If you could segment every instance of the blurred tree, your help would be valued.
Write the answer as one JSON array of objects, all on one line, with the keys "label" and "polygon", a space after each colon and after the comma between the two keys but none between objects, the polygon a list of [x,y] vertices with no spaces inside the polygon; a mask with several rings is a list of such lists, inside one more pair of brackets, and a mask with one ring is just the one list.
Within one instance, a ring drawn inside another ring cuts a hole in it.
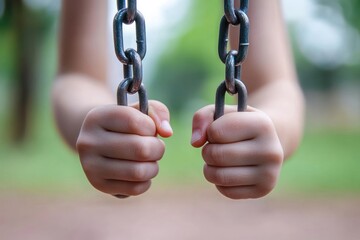
[{"label": "blurred tree", "polygon": [[31,111],[30,110],[33,100],[35,77],[34,73],[35,67],[34,65],[37,58],[37,46],[35,38],[37,36],[31,32],[34,30],[33,22],[27,18],[27,11],[22,0],[12,0],[11,6],[14,10],[15,41],[16,41],[17,50],[15,54],[16,58],[16,90],[15,95],[16,97],[14,117],[14,139],[16,142],[20,142],[24,140],[28,125],[29,116]]},{"label": "blurred tree", "polygon": [[315,0],[320,4],[325,5],[337,10],[337,11],[341,11],[345,19],[354,27],[358,30],[360,30],[360,14],[359,16],[358,12],[360,9],[360,1],[358,0]]},{"label": "blurred tree", "polygon": [[[322,91],[326,91],[332,89],[336,82],[338,78],[338,72],[339,68],[325,68],[317,65],[310,61],[307,56],[305,56],[303,52],[300,51],[298,43],[298,39],[295,39],[296,34],[291,31],[290,35],[291,35],[293,43],[292,43],[294,55],[296,63],[296,66],[301,85],[306,90],[310,89],[314,89]],[[289,28],[292,30],[292,27]]]},{"label": "blurred tree", "polygon": [[7,74],[13,80],[14,94],[15,100],[13,108],[12,133],[14,142],[19,143],[24,142],[28,128],[32,106],[34,98],[38,75],[37,69],[39,60],[39,54],[44,36],[53,22],[53,16],[44,12],[44,9],[37,9],[29,8],[25,1],[19,0],[4,0],[5,11],[0,23],[0,31],[12,36],[2,42],[6,45],[12,46],[12,51],[7,52],[10,56],[3,56],[3,58],[8,60],[12,66],[6,69],[13,72]]},{"label": "blurred tree", "polygon": [[[334,10],[340,13],[350,26],[354,28],[357,34],[353,34],[350,32],[348,32],[349,38],[351,38],[354,43],[349,46],[354,49],[349,50],[354,51],[356,55],[360,52],[358,43],[360,40],[360,17],[359,13],[360,7],[360,0],[315,0],[321,5],[329,7]],[[358,76],[360,75],[360,56],[355,55],[351,65],[344,66],[341,70],[345,79],[354,79],[358,80]]]},{"label": "blurred tree", "polygon": [[[338,34],[338,39],[341,39],[341,45],[337,50],[333,49],[316,49],[320,43],[328,47],[327,40],[332,41],[335,36],[327,36],[326,42],[322,43],[319,39],[313,38],[315,44],[305,52],[300,50],[301,46],[299,46],[304,44],[303,39],[299,38],[299,35],[304,35],[309,30],[303,22],[296,23],[290,26],[297,66],[302,85],[306,89],[329,90],[338,85],[339,82],[352,81],[358,81],[358,77],[360,73],[360,68],[359,55],[360,50],[358,46],[360,25],[360,15],[356,13],[360,6],[360,1],[356,0],[313,0],[317,5],[315,6],[314,17],[317,21],[325,24],[319,26],[318,30],[323,30],[320,26],[331,26],[331,28],[336,30],[336,34]],[[317,54],[317,59],[322,59],[323,63],[318,64],[311,60],[311,56],[306,56],[310,52],[312,55]],[[336,54],[324,54],[324,50],[326,52],[338,53]],[[324,35],[319,38],[324,40]]]}]

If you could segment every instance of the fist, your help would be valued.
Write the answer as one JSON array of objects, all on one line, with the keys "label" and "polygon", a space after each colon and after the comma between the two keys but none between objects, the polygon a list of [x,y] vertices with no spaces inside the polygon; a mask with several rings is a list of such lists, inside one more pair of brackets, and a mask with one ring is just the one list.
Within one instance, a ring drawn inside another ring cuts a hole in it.
[{"label": "fist", "polygon": [[260,198],[270,193],[275,186],[278,178],[284,157],[283,150],[276,132],[274,125],[269,117],[264,113],[260,111],[249,107],[246,112],[236,112],[235,108],[227,107],[226,114],[213,122],[214,106],[209,106],[200,110],[194,115],[193,122],[192,146],[197,147],[202,147],[202,156],[205,162],[204,169],[204,175],[207,180],[215,185],[220,192],[227,197],[234,199]]},{"label": "fist", "polygon": [[88,113],[83,123],[77,142],[77,148],[83,169],[90,183],[97,189],[102,192],[121,197],[138,195],[147,191],[150,187],[152,178],[156,176],[159,170],[157,161],[161,159],[165,150],[164,142],[157,137],[158,134],[164,137],[168,137],[172,135],[172,131],[169,122],[169,114],[167,108],[162,104],[158,102],[150,102],[149,107],[149,116],[145,115],[134,108],[121,106],[106,106],[95,108]]}]

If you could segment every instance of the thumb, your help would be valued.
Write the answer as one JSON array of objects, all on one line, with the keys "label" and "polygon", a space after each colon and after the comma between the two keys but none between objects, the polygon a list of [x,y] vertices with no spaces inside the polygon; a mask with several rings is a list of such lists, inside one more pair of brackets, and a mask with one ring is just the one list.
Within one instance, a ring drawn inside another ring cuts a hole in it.
[{"label": "thumb", "polygon": [[199,110],[194,114],[192,126],[192,130],[191,145],[195,147],[202,147],[207,141],[207,130],[208,128],[214,120],[214,105],[209,105]]},{"label": "thumb", "polygon": [[[198,147],[202,147],[208,140],[207,135],[207,130],[209,127],[214,121],[215,105],[209,105],[199,110],[194,114],[192,128],[192,132],[191,145],[198,148]],[[236,111],[236,106],[225,106],[225,114]]]},{"label": "thumb", "polygon": [[158,101],[150,100],[149,103],[149,115],[153,120],[154,121],[156,126],[157,132],[161,137],[165,137],[165,138],[169,137],[173,135],[173,131],[170,124],[170,114],[168,108],[162,103]]}]

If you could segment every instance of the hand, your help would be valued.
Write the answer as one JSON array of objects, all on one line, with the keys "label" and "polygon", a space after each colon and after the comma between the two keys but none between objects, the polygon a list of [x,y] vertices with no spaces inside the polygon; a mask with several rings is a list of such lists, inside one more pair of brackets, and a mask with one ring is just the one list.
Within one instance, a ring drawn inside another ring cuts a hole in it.
[{"label": "hand", "polygon": [[158,134],[163,137],[169,137],[173,134],[169,122],[169,113],[167,108],[159,102],[153,101],[149,101],[149,117],[136,109],[131,107],[117,106],[106,106],[95,108],[88,113],[85,119],[77,141],[77,148],[83,169],[90,183],[97,189],[105,193],[121,197],[138,195],[147,191],[150,187],[152,178],[156,176],[158,172],[158,166],[157,161],[161,159],[165,150],[164,142],[157,137]]},{"label": "hand", "polygon": [[204,172],[205,178],[210,182],[216,185],[217,189],[224,195],[230,198],[235,199],[260,198],[268,194],[274,187],[277,181],[284,157],[283,150],[271,119],[264,113],[249,106],[246,112],[236,112],[236,108],[226,107],[226,114],[213,122],[214,106],[207,106],[200,110],[194,115],[193,122],[192,146],[196,147],[200,147],[204,146],[202,150],[202,156],[205,161]]}]

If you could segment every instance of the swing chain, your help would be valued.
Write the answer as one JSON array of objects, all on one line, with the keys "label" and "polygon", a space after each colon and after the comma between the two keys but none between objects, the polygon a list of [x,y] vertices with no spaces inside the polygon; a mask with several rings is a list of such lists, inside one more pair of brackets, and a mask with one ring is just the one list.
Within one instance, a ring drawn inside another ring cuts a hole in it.
[{"label": "swing chain", "polygon": [[[250,26],[249,19],[247,15],[249,3],[249,0],[240,0],[240,9],[235,8],[234,0],[224,0],[224,15],[221,20],[220,25],[218,51],[219,57],[225,65],[225,80],[220,85],[217,90],[216,97],[214,120],[220,117],[224,114],[225,92],[227,92],[231,95],[238,94],[238,111],[244,111],[246,108],[247,91],[245,86],[241,80],[241,67],[243,62],[244,62],[248,52],[249,42],[249,32]],[[230,26],[239,26],[238,49],[236,50],[228,50],[229,40],[229,30]]]},{"label": "swing chain", "polygon": [[[115,16],[113,21],[114,41],[115,52],[118,59],[123,65],[123,73],[124,80],[118,85],[117,98],[118,105],[126,106],[128,105],[127,94],[133,94],[138,93],[139,97],[140,111],[146,114],[148,113],[148,103],[146,91],[142,83],[143,77],[142,61],[146,54],[146,33],[145,20],[142,14],[137,9],[137,0],[117,0],[118,11]],[[125,50],[124,45],[124,31],[123,24],[129,25],[135,23],[136,33],[136,41],[137,49],[130,48]]]},{"label": "swing chain", "polygon": [[127,10],[127,24],[131,24],[135,21],[135,17],[137,12],[137,4],[136,0],[131,1],[127,1],[127,9],[126,6],[125,1],[126,0],[117,0],[117,4],[118,10],[125,9],[126,7]]}]

